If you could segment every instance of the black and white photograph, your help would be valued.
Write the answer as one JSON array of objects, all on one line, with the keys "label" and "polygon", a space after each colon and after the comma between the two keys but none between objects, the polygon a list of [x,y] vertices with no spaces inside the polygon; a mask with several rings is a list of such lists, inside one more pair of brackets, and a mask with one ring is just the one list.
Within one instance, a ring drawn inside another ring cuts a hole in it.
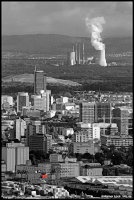
[{"label": "black and white photograph", "polygon": [[133,1],[1,1],[1,65],[1,199],[133,199],[133,78]]}]

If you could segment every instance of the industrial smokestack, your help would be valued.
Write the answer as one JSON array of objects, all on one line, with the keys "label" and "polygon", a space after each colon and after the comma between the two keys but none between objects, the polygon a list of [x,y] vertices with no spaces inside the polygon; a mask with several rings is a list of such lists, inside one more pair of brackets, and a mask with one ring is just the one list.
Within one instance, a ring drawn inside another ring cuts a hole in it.
[{"label": "industrial smokestack", "polygon": [[83,65],[85,63],[84,52],[84,42],[83,45]]},{"label": "industrial smokestack", "polygon": [[100,51],[100,54],[98,64],[102,66],[107,66],[105,55],[105,44],[102,43],[102,40],[100,34],[103,30],[102,25],[103,23],[104,25],[105,21],[103,17],[96,17],[98,18],[94,18],[90,20],[88,18],[84,19],[86,20],[86,25],[88,28],[88,29],[91,33],[91,43],[92,45],[95,49]]},{"label": "industrial smokestack", "polygon": [[76,58],[75,56],[76,64],[78,60],[77,57],[77,42],[75,47],[76,49],[75,54]]},{"label": "industrial smokestack", "polygon": [[80,42],[79,45],[79,55],[78,62],[80,65]]}]

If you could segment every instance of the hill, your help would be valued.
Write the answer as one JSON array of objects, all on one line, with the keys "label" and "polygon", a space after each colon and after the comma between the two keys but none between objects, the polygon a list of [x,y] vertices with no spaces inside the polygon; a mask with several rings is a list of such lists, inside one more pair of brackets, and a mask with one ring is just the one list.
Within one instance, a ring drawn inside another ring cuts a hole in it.
[{"label": "hill", "polygon": [[[35,53],[49,55],[66,55],[66,53],[72,49],[73,44],[78,43],[83,43],[84,41],[85,47],[85,54],[90,55],[88,54],[93,55],[97,53],[91,45],[90,38],[86,37],[74,37],[62,35],[52,34],[36,34],[34,35],[18,35],[6,36],[2,36],[2,51],[21,52],[31,54],[31,53]],[[132,38],[128,37],[129,38],[106,38],[105,37],[104,42],[106,45],[106,54],[115,53],[125,52],[128,51],[132,51]]]},{"label": "hill", "polygon": [[[12,76],[8,76],[3,78],[2,81],[5,83],[12,82],[12,81],[16,82],[27,83],[34,83],[34,75],[32,74],[19,74],[21,75]],[[82,85],[75,82],[67,80],[57,79],[49,77],[47,77],[47,82],[48,84],[57,85],[72,86],[79,86]]]}]

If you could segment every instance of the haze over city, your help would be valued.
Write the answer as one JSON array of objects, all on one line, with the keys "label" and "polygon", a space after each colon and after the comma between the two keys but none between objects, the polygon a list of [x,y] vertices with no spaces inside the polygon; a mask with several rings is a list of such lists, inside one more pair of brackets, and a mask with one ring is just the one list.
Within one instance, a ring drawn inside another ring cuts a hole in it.
[{"label": "haze over city", "polygon": [[93,18],[98,16],[102,16],[106,19],[106,23],[104,27],[103,37],[113,37],[132,36],[132,1],[122,2],[66,2],[61,2],[2,2],[2,35],[11,35],[34,34],[60,34],[74,36],[88,37],[88,31],[85,26],[85,17]]}]

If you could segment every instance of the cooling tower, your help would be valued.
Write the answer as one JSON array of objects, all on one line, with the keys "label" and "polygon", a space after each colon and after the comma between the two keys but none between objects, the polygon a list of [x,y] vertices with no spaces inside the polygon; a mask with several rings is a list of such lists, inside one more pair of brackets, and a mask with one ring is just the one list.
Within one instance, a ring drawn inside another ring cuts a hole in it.
[{"label": "cooling tower", "polygon": [[73,51],[74,52],[70,52],[70,65],[75,65],[76,64],[75,57],[75,52]]},{"label": "cooling tower", "polygon": [[99,51],[99,55],[98,64],[101,66],[107,66],[105,55],[105,49]]}]

